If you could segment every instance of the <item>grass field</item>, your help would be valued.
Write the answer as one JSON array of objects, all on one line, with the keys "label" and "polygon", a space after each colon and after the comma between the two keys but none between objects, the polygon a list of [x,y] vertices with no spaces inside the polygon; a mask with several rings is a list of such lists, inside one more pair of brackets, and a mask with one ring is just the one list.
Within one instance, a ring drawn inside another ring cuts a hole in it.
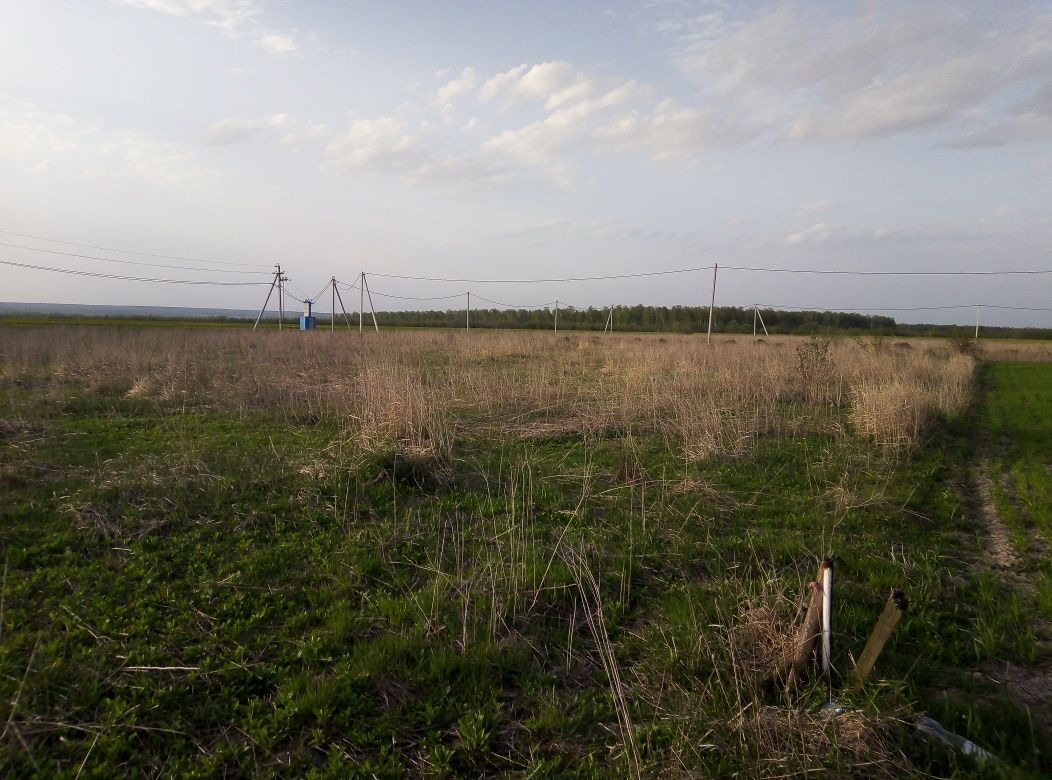
[{"label": "grass field", "polygon": [[[721,340],[708,349],[701,338],[485,333],[403,333],[381,336],[25,326],[0,329],[0,543],[0,700],[6,703],[0,772],[18,776],[614,777],[633,776],[1041,776],[1052,771],[1052,732],[1033,689],[1047,665],[1049,489],[1052,366],[980,363],[942,343],[799,339]],[[768,679],[792,636],[811,580],[827,555],[836,561],[832,679],[810,676],[792,692]],[[851,689],[844,681],[893,586],[904,589],[911,604],[865,688]],[[911,723],[924,712],[997,754],[1003,763],[983,767],[917,735]],[[992,562],[990,505],[1002,520],[1018,557]],[[832,698],[846,709],[836,718],[821,709]]]}]

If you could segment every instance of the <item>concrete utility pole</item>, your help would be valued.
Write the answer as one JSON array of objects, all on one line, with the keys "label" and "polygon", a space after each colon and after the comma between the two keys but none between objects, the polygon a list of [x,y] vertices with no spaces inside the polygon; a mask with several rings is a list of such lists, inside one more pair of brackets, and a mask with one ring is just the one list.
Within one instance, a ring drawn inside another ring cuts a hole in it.
[{"label": "concrete utility pole", "polygon": [[375,312],[375,308],[371,296],[371,291],[368,285],[367,279],[363,271],[363,276],[362,280],[365,291],[370,307],[372,321],[374,325],[374,329],[377,334],[379,333],[378,324]]},{"label": "concrete utility pole", "polygon": [[330,283],[332,290],[332,308],[331,331],[333,334],[335,330],[336,306],[336,281],[335,277],[331,277]]},{"label": "concrete utility pole", "polygon": [[760,324],[764,332],[764,336],[769,336],[769,334],[763,319],[761,313],[759,313],[758,306],[755,306],[754,309],[755,313],[758,315]]},{"label": "concrete utility pole", "polygon": [[559,301],[557,300],[555,301],[554,320],[554,331],[556,335],[558,331],[558,321],[559,305]]},{"label": "concrete utility pole", "polygon": [[365,284],[365,276],[364,271],[360,273],[359,282],[360,296],[359,319],[359,336],[363,335],[364,306]]},{"label": "concrete utility pole", "polygon": [[469,290],[466,294],[467,296],[466,319],[466,331],[470,331],[470,324],[471,302],[471,295]]},{"label": "concrete utility pole", "polygon": [[278,283],[279,312],[278,327],[280,332],[283,326],[283,316],[284,312],[283,303],[283,284],[286,279],[283,275],[281,269],[280,264],[276,264]]},{"label": "concrete utility pole", "polygon": [[707,339],[707,344],[711,343],[711,339],[713,322],[713,315],[716,287],[718,264],[714,263],[713,272],[712,289],[708,324]]},{"label": "concrete utility pole", "polygon": [[975,338],[976,342],[979,338],[980,318],[980,312],[981,304],[976,304],[976,313]]},{"label": "concrete utility pole", "polygon": [[258,326],[267,306],[280,277],[280,270],[276,271],[264,303],[254,323],[253,332],[257,330]]}]

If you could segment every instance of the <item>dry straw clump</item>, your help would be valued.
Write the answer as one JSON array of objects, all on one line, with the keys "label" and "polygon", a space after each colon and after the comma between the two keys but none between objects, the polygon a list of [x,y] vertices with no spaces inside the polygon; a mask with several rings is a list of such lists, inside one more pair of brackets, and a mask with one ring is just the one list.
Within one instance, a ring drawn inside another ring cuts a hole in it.
[{"label": "dry straw clump", "polygon": [[658,433],[686,459],[745,453],[758,437],[818,431],[839,432],[845,411],[856,431],[888,446],[915,443],[933,416],[956,413],[967,403],[973,359],[946,349],[880,349],[846,340],[771,338],[763,343],[717,339],[709,346],[702,337],[486,332],[399,332],[361,337],[344,333],[251,333],[245,330],[26,327],[0,330],[4,351],[3,379],[59,395],[71,389],[244,413],[265,409],[298,420],[338,420],[364,451],[393,447],[447,456],[457,435],[469,431],[500,438],[579,435],[606,431]]},{"label": "dry straw clump", "polygon": [[892,447],[916,444],[932,420],[938,416],[958,413],[966,407],[970,399],[974,361],[964,354],[937,355],[931,353],[917,356],[912,355],[899,366],[899,372],[882,376],[877,365],[860,367],[851,388],[851,421],[857,432],[872,438],[879,444]]}]

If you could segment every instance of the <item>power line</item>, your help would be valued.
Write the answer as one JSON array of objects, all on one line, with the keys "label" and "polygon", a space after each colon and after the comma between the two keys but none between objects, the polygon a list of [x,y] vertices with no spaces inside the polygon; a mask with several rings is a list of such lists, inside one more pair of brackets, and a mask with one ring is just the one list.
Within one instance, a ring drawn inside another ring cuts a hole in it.
[{"label": "power line", "polygon": [[304,303],[307,295],[297,283],[286,275],[284,281],[291,285],[297,293],[304,297],[299,298],[285,290],[286,294],[288,294],[295,300],[299,301],[300,303]]},{"label": "power line", "polygon": [[312,301],[312,302],[316,301],[331,283],[331,281],[327,281],[313,296],[310,296],[308,300]]},{"label": "power line", "polygon": [[4,230],[0,230],[0,234],[9,235],[43,241],[104,251],[115,252],[164,259],[220,265],[227,265],[258,268],[262,264],[256,263],[243,263],[176,256],[125,249],[114,248],[75,242]]},{"label": "power line", "polygon": [[720,266],[720,270],[728,270],[750,272],[786,273],[803,274],[834,275],[875,276],[989,276],[1012,275],[1043,275],[1052,274],[1052,269],[1016,270],[981,271],[867,271],[845,270],[807,269]]},{"label": "power line", "polygon": [[[554,301],[541,304],[531,305],[526,305],[510,304],[485,298],[474,293],[473,294],[478,300],[499,306],[506,307],[510,309],[540,309],[555,305]],[[568,305],[567,304],[565,308],[574,308]]]},{"label": "power line", "polygon": [[39,270],[80,276],[131,281],[202,286],[267,286],[271,282],[231,282],[204,280],[182,280],[159,278],[136,277],[132,276],[87,271],[35,265],[7,260],[0,259],[0,264],[34,270]]},{"label": "power line", "polygon": [[1003,309],[1010,310],[1029,311],[1052,312],[1052,308],[1031,307],[1013,306],[986,304],[975,304],[983,306],[981,308]]},{"label": "power line", "polygon": [[[763,309],[777,310],[831,312],[841,312],[845,313],[858,312],[923,311],[965,309],[973,308],[978,304],[966,304],[942,306],[918,307],[900,307],[866,308],[846,307],[839,309],[832,309],[820,307],[810,307],[764,304],[754,304]],[[1001,308],[991,306],[990,308]]]},{"label": "power line", "polygon": [[454,295],[431,297],[418,297],[402,296],[382,293],[370,290],[373,296],[402,300],[424,301],[446,300],[463,297],[468,293],[459,293]]},{"label": "power line", "polygon": [[255,271],[243,271],[228,269],[221,269],[153,263],[119,259],[74,253],[37,247],[27,246],[0,241],[0,246],[77,258],[141,266],[162,268],[173,270],[188,270],[215,273],[238,274],[244,275],[249,274],[270,274],[273,272]]},{"label": "power line", "polygon": [[[712,265],[708,266],[609,275],[554,278],[507,278],[503,279],[489,278],[461,278],[420,276],[380,273],[369,273],[369,276],[420,281],[487,284],[525,284],[594,281],[635,278],[692,273],[714,270]],[[773,268],[732,266],[720,266],[720,270],[732,271],[828,275],[873,276],[995,276],[1018,275],[1052,275],[1052,269],[1020,269],[985,271],[904,271],[888,270],[872,271],[860,270]]]},{"label": "power line", "polygon": [[712,270],[712,266],[610,275],[580,277],[519,279],[498,279],[452,278],[417,276],[368,272],[367,276],[422,281],[450,282],[463,283],[482,283],[491,284],[506,283],[510,284],[575,282],[607,280],[656,276],[688,273],[701,271]]}]

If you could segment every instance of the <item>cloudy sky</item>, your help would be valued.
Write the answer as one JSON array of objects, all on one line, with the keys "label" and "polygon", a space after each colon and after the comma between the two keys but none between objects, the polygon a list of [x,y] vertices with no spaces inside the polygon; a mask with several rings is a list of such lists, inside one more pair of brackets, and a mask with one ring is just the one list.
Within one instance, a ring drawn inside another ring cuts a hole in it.
[{"label": "cloudy sky", "polygon": [[[0,260],[122,274],[233,281],[266,277],[128,265],[166,260],[74,247],[11,233],[195,259],[194,267],[246,272],[281,261],[299,290],[311,294],[331,276],[352,281],[359,271],[446,277],[565,277],[711,265],[861,270],[987,270],[1052,268],[1052,4],[1043,3],[748,3],[641,0],[634,2],[325,2],[318,0],[0,0],[0,231]],[[803,276],[721,271],[717,302],[850,309],[974,304],[1052,307],[1052,277],[919,277]],[[373,278],[376,292],[427,298],[464,291],[508,302],[706,304],[708,273],[634,280],[506,286]],[[266,291],[255,287],[192,287],[77,277],[6,266],[0,300],[251,307]],[[990,311],[984,321],[1050,325],[1050,312]],[[902,321],[969,321],[973,311],[896,313]],[[126,264],[35,251],[24,246],[119,259]],[[408,305],[388,298],[379,308]]]}]

